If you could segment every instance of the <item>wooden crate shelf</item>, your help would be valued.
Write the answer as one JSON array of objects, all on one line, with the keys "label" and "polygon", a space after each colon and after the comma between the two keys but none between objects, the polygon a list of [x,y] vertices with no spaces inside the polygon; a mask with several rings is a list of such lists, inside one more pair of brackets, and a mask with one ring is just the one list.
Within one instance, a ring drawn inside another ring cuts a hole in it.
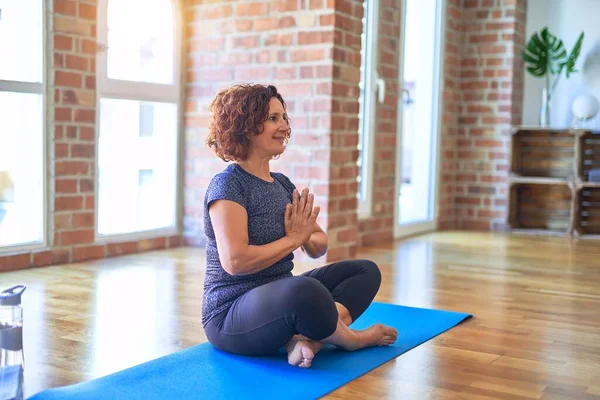
[{"label": "wooden crate shelf", "polygon": [[511,173],[521,176],[574,179],[576,175],[576,134],[570,131],[552,130],[532,129],[530,130],[517,130],[512,136],[512,148]]},{"label": "wooden crate shelf", "polygon": [[600,188],[600,182],[582,182],[580,181],[575,184],[575,188],[577,189],[586,188]]},{"label": "wooden crate shelf", "polygon": [[571,230],[573,195],[573,189],[568,183],[558,184],[528,183],[515,183],[510,186],[510,205],[508,225],[512,231],[537,233],[546,232],[552,234],[569,234]]},{"label": "wooden crate shelf", "polygon": [[587,132],[581,135],[579,143],[580,149],[580,159],[578,165],[578,176],[581,181],[589,181],[589,170],[596,168],[600,168],[600,134],[594,134]]},{"label": "wooden crate shelf", "polygon": [[589,237],[600,238],[600,185],[596,186],[584,186],[577,190],[576,197],[575,219],[574,230],[575,235],[581,237]]},{"label": "wooden crate shelf", "polygon": [[511,156],[509,174],[509,206],[507,224],[511,232],[551,235],[574,235],[580,237],[600,238],[600,182],[589,182],[589,171],[593,168],[600,168],[600,133],[587,130],[557,129],[548,129],[536,127],[518,127],[513,129],[511,140]]},{"label": "wooden crate shelf", "polygon": [[570,184],[573,182],[567,179],[557,178],[534,177],[515,175],[510,175],[508,181],[512,184],[518,183],[529,184]]}]

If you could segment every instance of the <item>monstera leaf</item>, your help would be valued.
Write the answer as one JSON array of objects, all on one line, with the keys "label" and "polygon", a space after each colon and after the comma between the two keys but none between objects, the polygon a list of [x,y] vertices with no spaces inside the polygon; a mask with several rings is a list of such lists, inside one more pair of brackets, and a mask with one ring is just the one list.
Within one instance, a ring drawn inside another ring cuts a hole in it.
[{"label": "monstera leaf", "polygon": [[584,33],[582,32],[579,37],[570,55],[565,63],[566,68],[566,75],[569,79],[569,75],[573,73],[578,72],[575,68],[575,64],[580,54],[583,41],[584,37]]},{"label": "monstera leaf", "polygon": [[568,56],[563,42],[554,35],[545,27],[538,33],[533,34],[526,46],[523,56],[524,61],[528,64],[527,69],[533,75],[539,77],[547,76],[551,74],[560,75],[565,67],[567,79],[571,73],[577,72],[575,65],[580,53],[584,35],[582,31],[571,52]]}]

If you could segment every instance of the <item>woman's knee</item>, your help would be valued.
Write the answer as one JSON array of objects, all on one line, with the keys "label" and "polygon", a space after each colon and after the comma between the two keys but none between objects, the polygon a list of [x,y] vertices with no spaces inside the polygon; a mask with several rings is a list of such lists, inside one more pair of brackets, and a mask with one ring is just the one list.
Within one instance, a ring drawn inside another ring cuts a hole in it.
[{"label": "woman's knee", "polygon": [[285,292],[285,299],[287,302],[296,306],[310,306],[314,307],[327,306],[329,303],[335,307],[333,298],[331,294],[323,284],[317,280],[313,278],[301,276],[291,278]]},{"label": "woman's knee", "polygon": [[382,278],[381,270],[378,265],[374,262],[370,260],[362,259],[364,260],[356,260],[356,262],[360,263],[360,269],[362,274],[365,275],[365,283],[372,287],[377,291],[379,290],[381,284]]},{"label": "woman's knee", "polygon": [[287,306],[294,319],[298,332],[314,340],[321,340],[326,337],[332,335],[336,328],[338,317],[338,313],[333,296],[326,287],[317,280],[309,277],[298,276],[291,279],[285,298],[280,300],[287,303]]}]

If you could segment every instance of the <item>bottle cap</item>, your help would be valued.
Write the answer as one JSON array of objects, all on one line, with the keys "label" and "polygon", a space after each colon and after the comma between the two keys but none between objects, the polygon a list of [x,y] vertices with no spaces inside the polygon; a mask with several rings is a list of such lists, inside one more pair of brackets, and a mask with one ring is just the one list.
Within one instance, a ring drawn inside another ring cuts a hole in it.
[{"label": "bottle cap", "polygon": [[0,305],[4,306],[21,305],[21,296],[25,289],[26,289],[26,285],[18,285],[11,288],[5,290],[0,293]]}]

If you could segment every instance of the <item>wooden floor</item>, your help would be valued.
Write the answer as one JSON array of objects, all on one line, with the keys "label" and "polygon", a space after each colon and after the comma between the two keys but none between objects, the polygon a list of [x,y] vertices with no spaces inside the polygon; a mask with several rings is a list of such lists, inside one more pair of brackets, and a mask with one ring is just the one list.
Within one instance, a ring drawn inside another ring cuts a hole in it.
[{"label": "wooden floor", "polygon": [[[446,309],[472,313],[474,318],[416,348],[334,392],[328,398],[464,399],[600,399],[600,242],[578,242],[567,239],[460,233],[440,233],[405,240],[385,247],[363,250],[359,256],[376,260],[383,272],[383,284],[376,300],[411,306]],[[26,396],[44,389],[99,377],[205,341],[200,321],[204,258],[203,249],[176,249],[85,263],[0,274],[0,288],[23,282],[29,286],[24,296],[25,317]],[[297,264],[298,273],[314,266]]]}]

